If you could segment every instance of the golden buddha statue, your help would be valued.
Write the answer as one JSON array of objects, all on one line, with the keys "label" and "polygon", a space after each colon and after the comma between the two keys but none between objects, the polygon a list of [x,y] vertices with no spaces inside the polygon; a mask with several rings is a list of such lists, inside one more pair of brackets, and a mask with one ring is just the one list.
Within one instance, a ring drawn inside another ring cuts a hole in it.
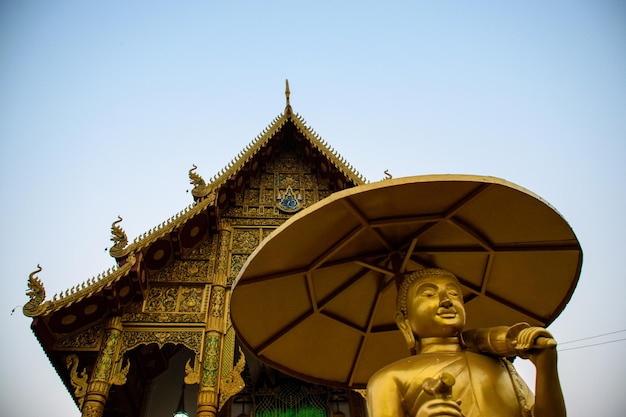
[{"label": "golden buddha statue", "polygon": [[[425,417],[436,416],[475,417],[479,416],[500,417],[532,416],[537,417],[565,417],[566,412],[557,369],[556,342],[548,331],[539,327],[532,327],[524,323],[513,326],[474,330],[463,333],[465,322],[465,312],[460,284],[455,276],[447,271],[433,268],[417,271],[406,275],[398,290],[396,322],[404,336],[412,355],[384,367],[370,378],[367,388],[369,417]],[[506,358],[515,356],[530,359],[536,367],[536,396],[526,385]]]}]

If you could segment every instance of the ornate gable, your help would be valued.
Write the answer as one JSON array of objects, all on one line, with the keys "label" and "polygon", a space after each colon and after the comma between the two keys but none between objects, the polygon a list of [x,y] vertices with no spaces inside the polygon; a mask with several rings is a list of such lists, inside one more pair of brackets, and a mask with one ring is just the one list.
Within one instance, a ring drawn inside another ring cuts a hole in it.
[{"label": "ornate gable", "polygon": [[[365,179],[356,171],[292,110],[289,100],[289,87],[287,83],[285,110],[228,164],[207,182],[191,167],[189,174],[194,201],[176,215],[129,242],[119,219],[113,223],[111,255],[116,261],[115,267],[46,301],[42,283],[33,272],[29,278],[30,300],[24,307],[24,314],[33,318],[33,330],[65,384],[81,407],[83,399],[76,387],[81,377],[80,371],[94,372],[104,347],[109,317],[121,317],[121,330],[112,373],[124,372],[132,382],[114,391],[113,400],[124,404],[123,409],[137,412],[139,406],[123,398],[142,398],[147,375],[157,375],[167,368],[168,356],[177,353],[171,345],[183,345],[191,351],[195,359],[188,364],[186,381],[200,384],[200,390],[232,372],[236,356],[234,331],[228,319],[229,287],[248,256],[268,234],[295,213],[337,191],[365,183]],[[211,365],[205,361],[212,342],[206,332],[212,325],[222,337],[221,368],[214,373],[215,380],[201,380],[199,371]]]}]

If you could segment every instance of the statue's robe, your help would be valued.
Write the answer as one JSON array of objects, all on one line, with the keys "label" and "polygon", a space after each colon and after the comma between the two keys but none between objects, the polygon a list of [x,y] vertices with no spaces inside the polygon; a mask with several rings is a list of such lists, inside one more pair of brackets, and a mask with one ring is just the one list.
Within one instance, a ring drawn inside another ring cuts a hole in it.
[{"label": "statue's robe", "polygon": [[396,362],[378,371],[370,380],[368,387],[368,404],[370,411],[370,417],[415,417],[422,404],[435,398],[423,390],[422,385],[427,378],[439,378],[443,372],[452,374],[456,381],[452,389],[452,399],[460,402],[465,417],[525,417],[531,415],[530,410],[534,401],[534,395],[517,374],[511,364],[502,359],[466,351],[450,353],[422,353]]}]

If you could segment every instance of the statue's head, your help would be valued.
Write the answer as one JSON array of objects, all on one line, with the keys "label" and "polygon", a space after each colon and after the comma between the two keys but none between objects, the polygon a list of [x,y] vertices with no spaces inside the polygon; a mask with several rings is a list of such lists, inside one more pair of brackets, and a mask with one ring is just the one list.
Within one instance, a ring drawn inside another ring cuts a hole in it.
[{"label": "statue's head", "polygon": [[459,335],[465,323],[465,311],[463,303],[462,292],[458,279],[451,273],[442,269],[430,268],[406,274],[398,289],[396,323],[403,334],[411,351],[415,350],[416,340],[428,337],[451,337]]}]

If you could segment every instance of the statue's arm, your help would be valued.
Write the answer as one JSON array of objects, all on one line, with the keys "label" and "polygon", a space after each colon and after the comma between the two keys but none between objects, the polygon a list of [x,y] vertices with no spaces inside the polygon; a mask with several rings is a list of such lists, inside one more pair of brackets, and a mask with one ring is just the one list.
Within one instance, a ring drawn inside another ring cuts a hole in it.
[{"label": "statue's arm", "polygon": [[550,333],[542,328],[532,327],[521,331],[517,338],[518,344],[517,348],[524,352],[519,356],[529,358],[536,368],[535,404],[533,410],[533,417],[566,417],[566,411],[564,399],[560,383],[557,366],[557,357],[556,342]]},{"label": "statue's arm", "polygon": [[377,374],[372,377],[368,383],[367,390],[367,402],[369,417],[401,417],[405,415],[402,404],[402,396],[395,378],[390,375],[383,375]]},{"label": "statue's arm", "polygon": [[538,351],[530,356],[530,358],[536,366],[537,373],[536,377],[535,400],[535,405],[533,411],[534,417],[566,417],[566,410],[557,368],[557,357],[556,346],[552,346]]}]

